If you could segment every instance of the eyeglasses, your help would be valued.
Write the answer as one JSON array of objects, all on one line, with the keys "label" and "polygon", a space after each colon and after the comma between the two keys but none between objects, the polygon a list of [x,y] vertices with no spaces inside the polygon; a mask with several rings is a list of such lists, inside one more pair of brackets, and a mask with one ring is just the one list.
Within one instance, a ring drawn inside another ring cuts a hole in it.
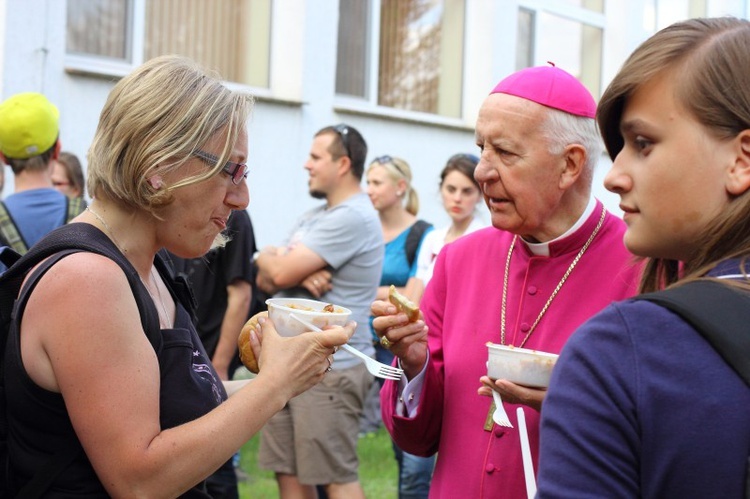
[{"label": "eyeglasses", "polygon": [[379,163],[377,164],[386,165],[390,164],[395,168],[402,177],[406,177],[406,174],[399,165],[391,156],[387,155],[383,155],[376,158],[372,161]]},{"label": "eyeglasses", "polygon": [[344,124],[340,124],[333,127],[333,129],[337,132],[341,139],[343,145],[346,151],[348,157],[351,159],[351,152],[349,144],[349,127]]},{"label": "eyeglasses", "polygon": [[[249,166],[245,163],[239,163],[227,161],[221,171],[230,176],[234,185],[239,185],[242,181],[246,179],[249,171]],[[209,164],[214,165],[219,162],[219,158],[211,154],[201,150],[196,150],[192,154]]]}]

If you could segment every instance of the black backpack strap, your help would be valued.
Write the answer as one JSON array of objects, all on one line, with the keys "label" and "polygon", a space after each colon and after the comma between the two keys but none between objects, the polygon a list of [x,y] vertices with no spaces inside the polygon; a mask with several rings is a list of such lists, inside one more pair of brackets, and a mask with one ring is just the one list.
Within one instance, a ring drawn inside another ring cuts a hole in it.
[{"label": "black backpack strap", "polygon": [[12,267],[5,272],[0,278],[0,327],[6,326],[11,317],[7,315],[12,307],[26,273],[38,263],[50,256],[63,250],[74,249],[100,254],[113,260],[121,267],[128,280],[141,315],[142,326],[157,353],[161,350],[162,340],[157,311],[149,294],[133,266],[102,231],[92,225],[83,223],[73,223],[56,228],[36,244]]},{"label": "black backpack strap", "polygon": [[61,449],[52,456],[43,467],[39,469],[31,480],[20,490],[16,496],[17,499],[32,499],[41,498],[49,488],[57,477],[75,460],[82,450],[80,447],[72,452],[68,449]]},{"label": "black backpack strap", "polygon": [[656,303],[676,313],[695,328],[715,349],[728,364],[750,385],[750,294],[713,280],[699,280],[662,291],[642,295],[635,298]]},{"label": "black backpack strap", "polygon": [[21,258],[20,254],[11,248],[7,246],[0,246],[0,261],[6,268],[10,268],[14,264]]},{"label": "black backpack strap", "polygon": [[423,220],[417,220],[412,226],[407,236],[407,239],[405,243],[405,249],[408,263],[410,267],[412,266],[417,254],[418,249],[424,234],[433,225]]},{"label": "black backpack strap", "polygon": [[0,200],[0,238],[2,241],[3,245],[11,247],[15,251],[20,254],[25,254],[28,250],[28,246],[26,242],[18,229],[17,225],[13,219],[5,204]]}]

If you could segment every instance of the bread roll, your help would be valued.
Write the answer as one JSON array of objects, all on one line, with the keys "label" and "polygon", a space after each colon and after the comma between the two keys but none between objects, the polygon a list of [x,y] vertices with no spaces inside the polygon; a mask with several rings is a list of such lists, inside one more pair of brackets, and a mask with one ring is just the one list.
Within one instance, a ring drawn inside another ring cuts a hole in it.
[{"label": "bread roll", "polygon": [[406,314],[410,322],[415,322],[419,317],[419,310],[418,306],[396,290],[395,286],[390,285],[388,299],[393,304],[402,312]]},{"label": "bread roll", "polygon": [[259,372],[259,367],[258,362],[254,354],[250,341],[250,331],[258,325],[258,317],[268,317],[268,311],[262,311],[251,317],[245,324],[242,329],[238,339],[238,343],[239,355],[242,362],[248,370],[256,374]]}]

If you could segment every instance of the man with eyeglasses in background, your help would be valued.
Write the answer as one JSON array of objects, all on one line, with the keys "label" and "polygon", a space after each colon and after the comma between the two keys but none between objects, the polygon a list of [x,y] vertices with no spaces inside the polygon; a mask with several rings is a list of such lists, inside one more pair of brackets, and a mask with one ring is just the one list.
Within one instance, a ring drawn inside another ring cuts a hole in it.
[{"label": "man with eyeglasses in background", "polygon": [[[258,270],[257,284],[259,288],[278,297],[300,297],[317,299],[352,309],[351,319],[357,322],[357,330],[348,344],[371,356],[375,356],[368,327],[369,308],[380,281],[384,250],[384,244],[378,216],[361,184],[368,147],[359,132],[351,126],[341,124],[323,128],[315,134],[305,167],[309,175],[309,195],[327,202],[301,215],[285,247],[266,247],[254,257]],[[269,421],[263,429],[259,454],[259,467],[275,471],[281,499],[296,497],[316,497],[316,485],[323,485],[328,498],[365,498],[358,477],[357,443],[360,417],[366,395],[374,379],[361,362],[346,351],[340,350],[334,356],[333,369],[319,385],[289,401],[286,407]]]}]

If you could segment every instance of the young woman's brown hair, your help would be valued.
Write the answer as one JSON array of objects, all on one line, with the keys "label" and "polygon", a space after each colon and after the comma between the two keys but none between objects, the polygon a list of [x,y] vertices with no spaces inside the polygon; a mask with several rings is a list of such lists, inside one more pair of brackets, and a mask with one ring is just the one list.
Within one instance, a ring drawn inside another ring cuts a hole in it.
[{"label": "young woman's brown hair", "polygon": [[[750,127],[750,73],[734,69],[750,67],[750,23],[744,19],[727,18],[693,19],[671,25],[651,37],[626,61],[601,98],[597,112],[597,120],[610,156],[613,160],[624,146],[620,123],[625,100],[642,86],[665,71],[673,71],[676,76],[675,87],[677,100],[696,119],[705,126],[718,138],[729,138]],[[641,285],[641,291],[652,291],[674,283],[679,277],[691,278],[703,275],[720,260],[750,253],[750,193],[746,192],[734,199],[705,233],[698,250],[681,267],[676,260],[653,258],[647,262]]]}]

